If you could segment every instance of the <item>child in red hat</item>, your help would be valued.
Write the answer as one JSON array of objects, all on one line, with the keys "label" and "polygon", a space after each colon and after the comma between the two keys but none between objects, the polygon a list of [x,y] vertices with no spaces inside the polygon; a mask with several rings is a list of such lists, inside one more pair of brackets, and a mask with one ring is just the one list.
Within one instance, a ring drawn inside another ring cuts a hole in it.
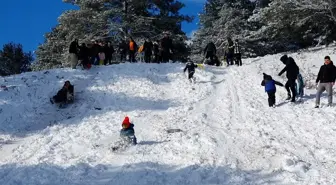
[{"label": "child in red hat", "polygon": [[129,117],[126,116],[123,121],[122,124],[122,129],[120,131],[120,135],[123,141],[129,144],[137,145],[137,140],[135,136],[134,126],[135,125],[130,122]]}]

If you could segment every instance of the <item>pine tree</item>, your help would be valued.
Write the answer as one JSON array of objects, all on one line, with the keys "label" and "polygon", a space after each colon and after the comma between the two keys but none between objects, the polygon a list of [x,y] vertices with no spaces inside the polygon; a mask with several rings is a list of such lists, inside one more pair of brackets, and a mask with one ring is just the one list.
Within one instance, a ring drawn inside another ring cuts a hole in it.
[{"label": "pine tree", "polygon": [[117,45],[119,41],[128,37],[141,41],[145,38],[149,38],[153,40],[160,39],[164,31],[169,31],[175,39],[185,38],[185,34],[181,29],[181,25],[183,21],[191,21],[193,18],[179,13],[184,4],[178,1],[174,0],[163,1],[159,0],[119,0],[115,1],[97,0],[62,0],[66,3],[72,3],[80,8],[76,10],[65,11],[58,19],[59,23],[51,32],[45,35],[46,41],[36,50],[37,58],[37,65],[35,65],[35,70],[57,67],[69,66],[68,53],[68,46],[76,37],[81,43],[99,39],[108,39]]},{"label": "pine tree", "polygon": [[253,16],[253,20],[260,23],[262,25],[258,31],[252,34],[251,38],[257,47],[263,50],[256,52],[262,54],[271,53],[276,53],[284,51],[288,51],[317,45],[318,44],[327,44],[336,38],[334,29],[336,22],[333,15],[336,10],[334,1],[325,0],[319,1],[313,0],[274,0],[262,9]]},{"label": "pine tree", "polygon": [[215,43],[218,48],[217,54],[223,56],[224,52],[224,47],[226,43],[228,37],[239,39],[242,41],[249,32],[248,31],[250,26],[247,21],[250,15],[252,15],[253,11],[255,8],[255,3],[248,0],[207,0],[203,11],[200,15],[200,29],[195,33],[195,37],[193,40],[193,48],[196,52],[200,53],[207,43],[211,41]]},{"label": "pine tree", "polygon": [[0,75],[3,76],[15,74],[18,74],[29,70],[31,62],[33,61],[33,56],[31,52],[24,52],[21,44],[9,43],[4,45],[2,50],[0,50]]}]

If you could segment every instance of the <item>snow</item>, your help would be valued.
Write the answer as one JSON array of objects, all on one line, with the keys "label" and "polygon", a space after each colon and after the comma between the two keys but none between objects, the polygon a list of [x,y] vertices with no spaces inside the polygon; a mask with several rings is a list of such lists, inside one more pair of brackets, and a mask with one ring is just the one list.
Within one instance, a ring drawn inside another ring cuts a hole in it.
[{"label": "snow", "polygon": [[[305,95],[302,103],[294,104],[283,102],[287,95],[284,88],[279,87],[276,95],[278,107],[268,108],[266,93],[260,85],[263,72],[272,75],[275,80],[285,83],[285,75],[278,77],[278,72],[285,66],[279,61],[280,55],[271,55],[260,58],[244,59],[242,67],[218,67],[207,66],[196,71],[196,84],[190,84],[183,73],[184,64],[120,64],[111,66],[95,67],[88,71],[64,69],[27,73],[8,77],[0,78],[0,85],[8,87],[0,89],[0,185],[38,185],[42,184],[55,185],[99,185],[122,184],[128,185],[159,184],[227,185],[286,184],[336,184],[335,147],[336,132],[335,117],[335,107],[326,107],[326,97],[321,98],[322,108],[314,109],[315,95],[314,80],[325,55],[335,58],[334,48],[318,48],[289,55],[296,60],[306,81]],[[124,151],[113,152],[108,148],[118,140],[122,119],[127,115],[135,125],[135,130],[139,144]],[[75,86],[76,102],[63,110],[49,103],[49,98],[57,92],[66,80],[70,80]],[[182,132],[168,133],[167,129],[180,129]]]}]

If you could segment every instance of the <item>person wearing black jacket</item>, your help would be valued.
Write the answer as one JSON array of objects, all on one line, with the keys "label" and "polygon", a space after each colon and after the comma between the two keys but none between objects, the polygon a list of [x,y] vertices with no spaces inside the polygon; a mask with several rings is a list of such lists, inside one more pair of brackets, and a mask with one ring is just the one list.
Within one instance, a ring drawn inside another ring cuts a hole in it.
[{"label": "person wearing black jacket", "polygon": [[[295,102],[296,95],[296,91],[295,86],[297,77],[299,73],[299,69],[293,58],[286,55],[285,55],[280,58],[280,60],[286,65],[285,68],[277,75],[281,76],[285,71],[286,73],[287,81],[285,85],[286,91],[287,89],[288,96],[286,100],[290,100],[291,98],[291,102]],[[292,91],[292,95],[291,97],[291,93]]]},{"label": "person wearing black jacket", "polygon": [[100,47],[97,41],[94,41],[92,44],[91,48],[89,49],[90,51],[90,61],[92,65],[97,65],[99,61],[99,57],[98,55]]},{"label": "person wearing black jacket", "polygon": [[204,50],[205,57],[206,59],[210,58],[210,62],[213,63],[214,63],[213,58],[216,54],[216,47],[214,43],[213,42],[209,42],[211,43],[208,43]]},{"label": "person wearing black jacket", "polygon": [[50,101],[53,105],[55,103],[62,103],[60,104],[69,103],[73,102],[74,98],[74,87],[75,86],[71,85],[70,81],[66,81],[64,85],[61,90],[59,90],[57,94],[50,99]]},{"label": "person wearing black jacket", "polygon": [[173,46],[172,41],[171,37],[170,39],[169,37],[167,33],[166,33],[164,37],[164,38],[161,39],[162,55],[161,53],[162,57],[162,62],[166,63],[170,61],[168,60],[172,58],[171,57],[170,55],[171,55],[170,51],[171,51]]},{"label": "person wearing black jacket", "polygon": [[111,43],[112,42],[108,41],[104,48],[105,58],[104,64],[106,65],[109,64],[111,65],[112,63],[112,57],[114,52],[115,52],[114,48]]},{"label": "person wearing black jacket", "polygon": [[316,104],[315,108],[319,108],[320,102],[320,97],[322,93],[326,90],[328,95],[328,106],[331,106],[332,104],[333,90],[333,88],[332,88],[335,83],[336,75],[336,68],[328,55],[325,58],[324,65],[322,65],[320,69],[316,80],[317,88],[316,100]]},{"label": "person wearing black jacket", "polygon": [[154,42],[153,47],[154,61],[155,63],[159,63],[159,43],[158,45],[159,41],[155,41],[157,42]]},{"label": "person wearing black jacket", "polygon": [[79,49],[79,59],[81,62],[83,66],[83,68],[88,68],[89,60],[89,50],[86,45],[85,43],[82,43]]},{"label": "person wearing black jacket", "polygon": [[235,65],[242,66],[242,61],[241,57],[242,59],[241,53],[241,49],[240,45],[238,41],[238,39],[236,39],[234,43],[234,57]]},{"label": "person wearing black jacket", "polygon": [[126,60],[126,56],[128,51],[128,46],[125,40],[122,40],[120,44],[119,45],[120,61],[120,62],[124,62]]},{"label": "person wearing black jacket", "polygon": [[76,39],[70,44],[69,49],[70,60],[71,66],[74,70],[75,69],[78,63],[78,54],[79,50],[78,39]]},{"label": "person wearing black jacket", "polygon": [[153,43],[148,39],[147,39],[144,44],[144,48],[143,48],[145,56],[144,54],[144,58],[146,63],[150,63],[151,61],[152,52],[153,48]]},{"label": "person wearing black jacket", "polygon": [[228,37],[227,39],[228,41],[226,57],[227,57],[227,64],[229,65],[233,65],[234,57],[234,43],[231,38]]},{"label": "person wearing black jacket", "polygon": [[184,67],[184,71],[185,73],[188,69],[188,78],[190,82],[196,81],[195,80],[193,76],[195,72],[195,69],[198,67],[197,64],[196,64],[188,58],[187,60],[189,61],[186,63],[185,69]]}]

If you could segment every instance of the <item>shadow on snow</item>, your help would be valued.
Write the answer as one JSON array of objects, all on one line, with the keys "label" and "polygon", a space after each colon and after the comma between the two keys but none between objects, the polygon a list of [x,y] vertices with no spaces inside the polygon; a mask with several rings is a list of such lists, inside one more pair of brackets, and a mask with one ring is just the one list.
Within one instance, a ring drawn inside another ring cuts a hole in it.
[{"label": "shadow on snow", "polygon": [[153,184],[168,185],[175,184],[184,185],[188,184],[193,185],[212,185],[216,184],[225,185],[263,185],[270,184],[274,185],[281,184],[280,179],[281,172],[265,173],[259,170],[245,171],[231,168],[228,166],[218,167],[194,165],[184,167],[164,165],[150,162],[145,162],[134,164],[128,164],[120,167],[101,164],[93,166],[83,163],[68,167],[64,167],[48,164],[42,164],[27,166],[18,165],[16,164],[4,165],[0,167],[0,184],[4,185],[19,184],[30,184],[39,185],[43,184],[54,185],[107,185],[113,184],[134,185]]}]

